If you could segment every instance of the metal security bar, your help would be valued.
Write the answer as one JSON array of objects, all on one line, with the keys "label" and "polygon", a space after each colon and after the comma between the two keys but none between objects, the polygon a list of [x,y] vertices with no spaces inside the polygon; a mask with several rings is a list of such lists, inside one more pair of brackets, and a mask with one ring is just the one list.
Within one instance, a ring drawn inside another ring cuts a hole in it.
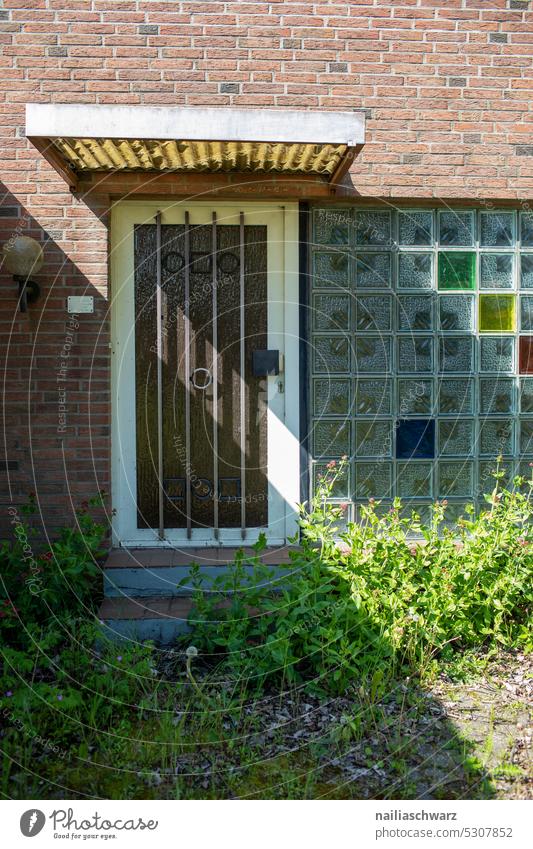
[{"label": "metal security bar", "polygon": [[245,427],[246,421],[245,409],[246,397],[245,364],[245,256],[244,233],[244,213],[240,211],[239,224],[239,243],[240,265],[239,269],[240,279],[240,435],[241,467],[240,471],[241,483],[241,538],[246,539],[246,483],[245,479],[246,471],[246,431]]},{"label": "metal security bar", "polygon": [[163,540],[165,536],[164,525],[164,493],[163,470],[163,404],[162,381],[163,336],[162,327],[162,295],[161,254],[161,212],[158,211],[155,218],[156,222],[156,338],[157,360],[157,438],[158,442],[157,461],[158,495],[158,537]]},{"label": "metal security bar", "polygon": [[[191,372],[190,367],[190,345],[191,341],[190,324],[190,262],[191,258],[190,245],[190,219],[189,212],[185,210],[185,244],[184,273],[185,283],[184,326],[185,366],[185,374],[188,378]],[[190,393],[186,387],[185,396],[185,452],[186,456],[185,467],[186,489],[186,509],[187,539],[192,537],[191,520],[192,499],[191,494],[191,448],[190,425]]]},{"label": "metal security bar", "polygon": [[217,540],[219,536],[219,486],[218,463],[218,361],[217,286],[217,213],[213,211],[212,216],[212,318],[213,322],[212,337],[212,374],[213,396],[213,512],[214,535]]}]

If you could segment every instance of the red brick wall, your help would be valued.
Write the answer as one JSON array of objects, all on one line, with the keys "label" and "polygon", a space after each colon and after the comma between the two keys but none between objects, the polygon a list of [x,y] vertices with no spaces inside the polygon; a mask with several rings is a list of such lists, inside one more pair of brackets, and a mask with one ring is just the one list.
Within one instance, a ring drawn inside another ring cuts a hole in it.
[{"label": "red brick wall", "polygon": [[[6,413],[6,451],[0,458],[20,463],[19,470],[0,473],[6,487],[5,502],[36,489],[50,517],[59,521],[71,512],[70,503],[109,485],[108,339],[106,318],[107,250],[105,211],[86,199],[73,199],[58,176],[24,139],[24,103],[29,102],[126,103],[348,109],[367,109],[367,141],[349,176],[355,193],[366,197],[527,200],[533,185],[532,92],[533,4],[516,0],[356,0],[350,3],[260,2],[145,2],[141,0],[3,0],[0,9],[0,126],[4,216],[0,220],[2,242],[20,230],[45,242],[46,267],[40,276],[44,296],[24,317],[14,311],[14,285],[1,274],[0,318],[5,362],[3,400]],[[81,318],[69,361],[66,440],[58,432],[57,370],[60,353],[67,332],[66,295],[85,292],[96,296],[97,314]]]}]

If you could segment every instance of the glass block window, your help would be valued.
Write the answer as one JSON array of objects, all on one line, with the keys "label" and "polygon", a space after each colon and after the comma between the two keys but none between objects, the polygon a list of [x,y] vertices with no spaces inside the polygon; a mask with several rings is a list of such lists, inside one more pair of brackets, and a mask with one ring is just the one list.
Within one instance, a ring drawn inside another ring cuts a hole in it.
[{"label": "glass block window", "polygon": [[372,497],[382,500],[384,510],[396,495],[404,500],[407,511],[415,507],[423,514],[434,499],[447,499],[458,517],[468,502],[479,504],[494,485],[490,473],[501,453],[508,481],[525,470],[533,459],[533,214],[509,210],[314,209],[311,255],[310,384],[310,423],[311,481],[316,481],[329,461],[348,456],[348,469],[331,497],[349,504],[349,518],[357,519],[359,505]]}]

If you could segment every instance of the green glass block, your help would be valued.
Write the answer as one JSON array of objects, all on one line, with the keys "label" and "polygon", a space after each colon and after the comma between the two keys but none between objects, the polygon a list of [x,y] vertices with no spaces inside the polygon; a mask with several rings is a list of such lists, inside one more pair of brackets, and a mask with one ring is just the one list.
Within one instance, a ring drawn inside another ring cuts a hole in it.
[{"label": "green glass block", "polygon": [[348,379],[336,379],[332,380],[325,378],[313,380],[313,414],[318,417],[332,415],[348,415],[350,408],[350,391],[351,381]]},{"label": "green glass block", "polygon": [[431,380],[425,380],[421,379],[400,379],[398,382],[398,393],[397,410],[400,417],[416,414],[431,414],[433,407],[432,391],[433,383]]},{"label": "green glass block", "polygon": [[501,454],[508,455],[513,453],[513,434],[514,432],[513,421],[497,419],[486,419],[480,423],[479,448],[479,452],[481,456],[488,456],[496,458]]},{"label": "green glass block", "polygon": [[520,308],[521,318],[520,325],[522,331],[533,331],[533,296],[520,296]]},{"label": "green glass block", "polygon": [[489,460],[479,460],[478,471],[477,497],[481,498],[485,495],[489,495],[494,489],[496,485],[496,479],[494,476],[495,471],[503,472],[504,476],[497,485],[500,489],[503,487],[508,488],[512,482],[513,474],[513,464],[509,462],[502,462],[498,465],[497,459],[494,458]]},{"label": "green glass block", "polygon": [[521,224],[520,229],[520,235],[521,245],[524,247],[533,247],[533,213],[529,212],[522,212],[520,215],[520,220]]},{"label": "green glass block", "polygon": [[[516,469],[516,474],[524,478],[528,481],[533,480],[533,461],[529,459],[526,459],[519,462]],[[529,489],[527,482],[525,490],[527,492]]]},{"label": "green glass block", "polygon": [[520,382],[520,413],[533,413],[533,378],[523,378]]},{"label": "green glass block", "polygon": [[[341,470],[338,470],[334,477],[330,497],[335,498],[348,498],[350,493],[349,474],[349,468],[346,464]],[[327,469],[327,462],[313,464],[313,482],[315,490],[321,480],[327,479],[328,481],[332,481],[331,469]],[[328,458],[330,463],[332,458]]]},{"label": "green glass block", "polygon": [[355,342],[356,373],[381,373],[389,371],[391,358],[390,354],[391,342],[390,338],[385,337],[357,336]]},{"label": "green glass block", "polygon": [[480,259],[480,289],[512,289],[514,285],[513,276],[513,263],[514,259],[512,254],[481,254]]},{"label": "green glass block", "polygon": [[515,330],[515,295],[501,294],[496,295],[490,294],[479,294],[479,328],[480,332],[503,332]]},{"label": "green glass block", "polygon": [[474,450],[474,424],[472,420],[440,420],[438,423],[439,435],[439,454],[442,456],[471,456]]},{"label": "green glass block", "polygon": [[350,209],[327,208],[314,210],[313,215],[313,226],[314,242],[318,244],[335,245],[349,245],[350,237],[351,213]]},{"label": "green glass block", "polygon": [[476,257],[474,252],[457,251],[453,252],[440,252],[438,258],[438,286],[439,290],[471,290],[475,289],[475,279]]},{"label": "green glass block", "polygon": [[519,449],[521,455],[533,455],[533,419],[520,419],[520,440]]},{"label": "green glass block", "polygon": [[355,463],[355,497],[359,499],[378,498],[390,498],[392,495],[392,467],[390,463],[384,462],[374,463]]},{"label": "green glass block", "polygon": [[515,341],[513,337],[491,337],[487,336],[479,339],[480,349],[480,372],[492,372],[498,374],[512,373],[514,370],[514,361]]},{"label": "green glass block", "polygon": [[324,295],[315,295],[313,299],[313,316],[314,328],[317,330],[348,330],[350,327],[350,296],[338,294]]},{"label": "green glass block", "polygon": [[469,211],[459,211],[448,210],[444,211],[440,211],[438,216],[439,222],[439,241],[440,245],[451,246],[470,246],[474,244],[474,213]]},{"label": "green glass block", "polygon": [[514,212],[481,212],[480,217],[480,244],[484,247],[511,247],[514,242]]},{"label": "green glass block", "polygon": [[379,288],[390,288],[392,283],[391,274],[391,257],[389,253],[362,253],[356,255],[356,286],[358,289]]},{"label": "green glass block", "polygon": [[406,246],[419,246],[432,245],[433,239],[433,213],[429,211],[411,211],[407,210],[398,212],[399,228],[399,244]]},{"label": "green glass block", "polygon": [[403,498],[427,498],[432,496],[432,464],[423,462],[409,461],[411,462],[397,464],[397,481],[398,495]]},{"label": "green glass block", "polygon": [[345,420],[323,420],[314,423],[312,428],[313,448],[313,458],[320,459],[328,457],[333,458],[339,458],[350,453],[350,423]]},{"label": "green glass block", "polygon": [[390,457],[392,453],[392,422],[388,421],[375,421],[371,422],[356,422],[356,455],[359,457],[371,457],[382,458]]},{"label": "green glass block", "polygon": [[331,251],[329,252],[314,252],[313,257],[313,284],[315,288],[326,288],[335,287],[348,288],[350,280],[349,259],[348,253],[336,252]]},{"label": "green glass block", "polygon": [[433,337],[426,337],[411,336],[407,337],[399,337],[397,341],[398,349],[398,371],[401,373],[431,373],[433,370]]},{"label": "green glass block", "polygon": [[321,336],[315,335],[313,338],[313,365],[315,373],[341,373],[350,371],[350,346],[348,338],[344,336]]},{"label": "green glass block", "polygon": [[391,330],[392,324],[392,299],[388,296],[371,296],[369,295],[356,298],[356,329],[361,330],[386,331]]},{"label": "green glass block", "polygon": [[473,413],[473,380],[466,378],[442,379],[439,386],[439,414],[462,414],[464,415]]},{"label": "green glass block", "polygon": [[514,381],[511,379],[499,379],[488,378],[480,380],[480,413],[485,414],[511,413],[514,408]]},{"label": "green glass block", "polygon": [[473,369],[473,338],[468,336],[466,337],[455,336],[453,337],[444,337],[439,339],[439,371],[446,373],[452,373],[471,372]]},{"label": "green glass block", "polygon": [[474,297],[466,295],[444,295],[439,297],[439,329],[447,331],[468,331],[474,329]]},{"label": "green glass block", "polygon": [[403,331],[432,330],[433,326],[432,316],[433,308],[433,300],[432,296],[422,295],[402,295],[398,297],[398,330]]},{"label": "green glass block", "polygon": [[438,472],[439,478],[438,493],[440,498],[463,497],[468,497],[473,495],[473,463],[460,461],[441,461],[438,465]]},{"label": "green glass block", "polygon": [[356,241],[358,245],[371,246],[389,245],[391,242],[391,215],[390,211],[360,211],[356,213]]},{"label": "green glass block", "polygon": [[392,386],[390,380],[380,379],[357,379],[355,385],[355,411],[357,415],[390,415],[392,407]]},{"label": "green glass block", "polygon": [[524,289],[533,289],[533,254],[526,254],[522,253],[520,256],[520,264],[521,268],[520,277],[520,286]]},{"label": "green glass block", "polygon": [[430,253],[416,253],[400,252],[398,259],[398,289],[416,289],[431,290],[433,287],[433,255]]}]

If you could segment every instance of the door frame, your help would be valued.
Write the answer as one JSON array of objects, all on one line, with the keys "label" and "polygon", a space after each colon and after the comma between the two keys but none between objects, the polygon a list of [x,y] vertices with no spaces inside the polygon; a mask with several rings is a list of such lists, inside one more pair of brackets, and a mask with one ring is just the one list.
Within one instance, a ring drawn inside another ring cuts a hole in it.
[{"label": "door frame", "polygon": [[[268,545],[282,545],[297,532],[297,508],[300,492],[300,456],[299,433],[300,421],[299,316],[298,203],[211,201],[187,201],[179,199],[165,202],[140,200],[116,201],[111,210],[110,263],[111,360],[112,421],[111,426],[111,465],[112,469],[113,545],[127,547],[239,546],[253,544],[262,530],[266,533]],[[160,540],[157,528],[137,528],[136,467],[134,260],[134,225],[154,223],[156,213],[161,212],[163,225],[183,223],[185,209],[189,211],[192,225],[208,223],[213,209],[217,211],[221,223],[236,222],[241,211],[247,218],[246,223],[267,225],[268,346],[283,353],[283,373],[267,378],[268,409],[267,414],[267,465],[269,512],[269,526],[263,529],[248,529],[243,541],[240,528],[221,529],[217,541],[209,529],[195,529],[188,540],[182,528],[165,530],[165,538]]]}]

